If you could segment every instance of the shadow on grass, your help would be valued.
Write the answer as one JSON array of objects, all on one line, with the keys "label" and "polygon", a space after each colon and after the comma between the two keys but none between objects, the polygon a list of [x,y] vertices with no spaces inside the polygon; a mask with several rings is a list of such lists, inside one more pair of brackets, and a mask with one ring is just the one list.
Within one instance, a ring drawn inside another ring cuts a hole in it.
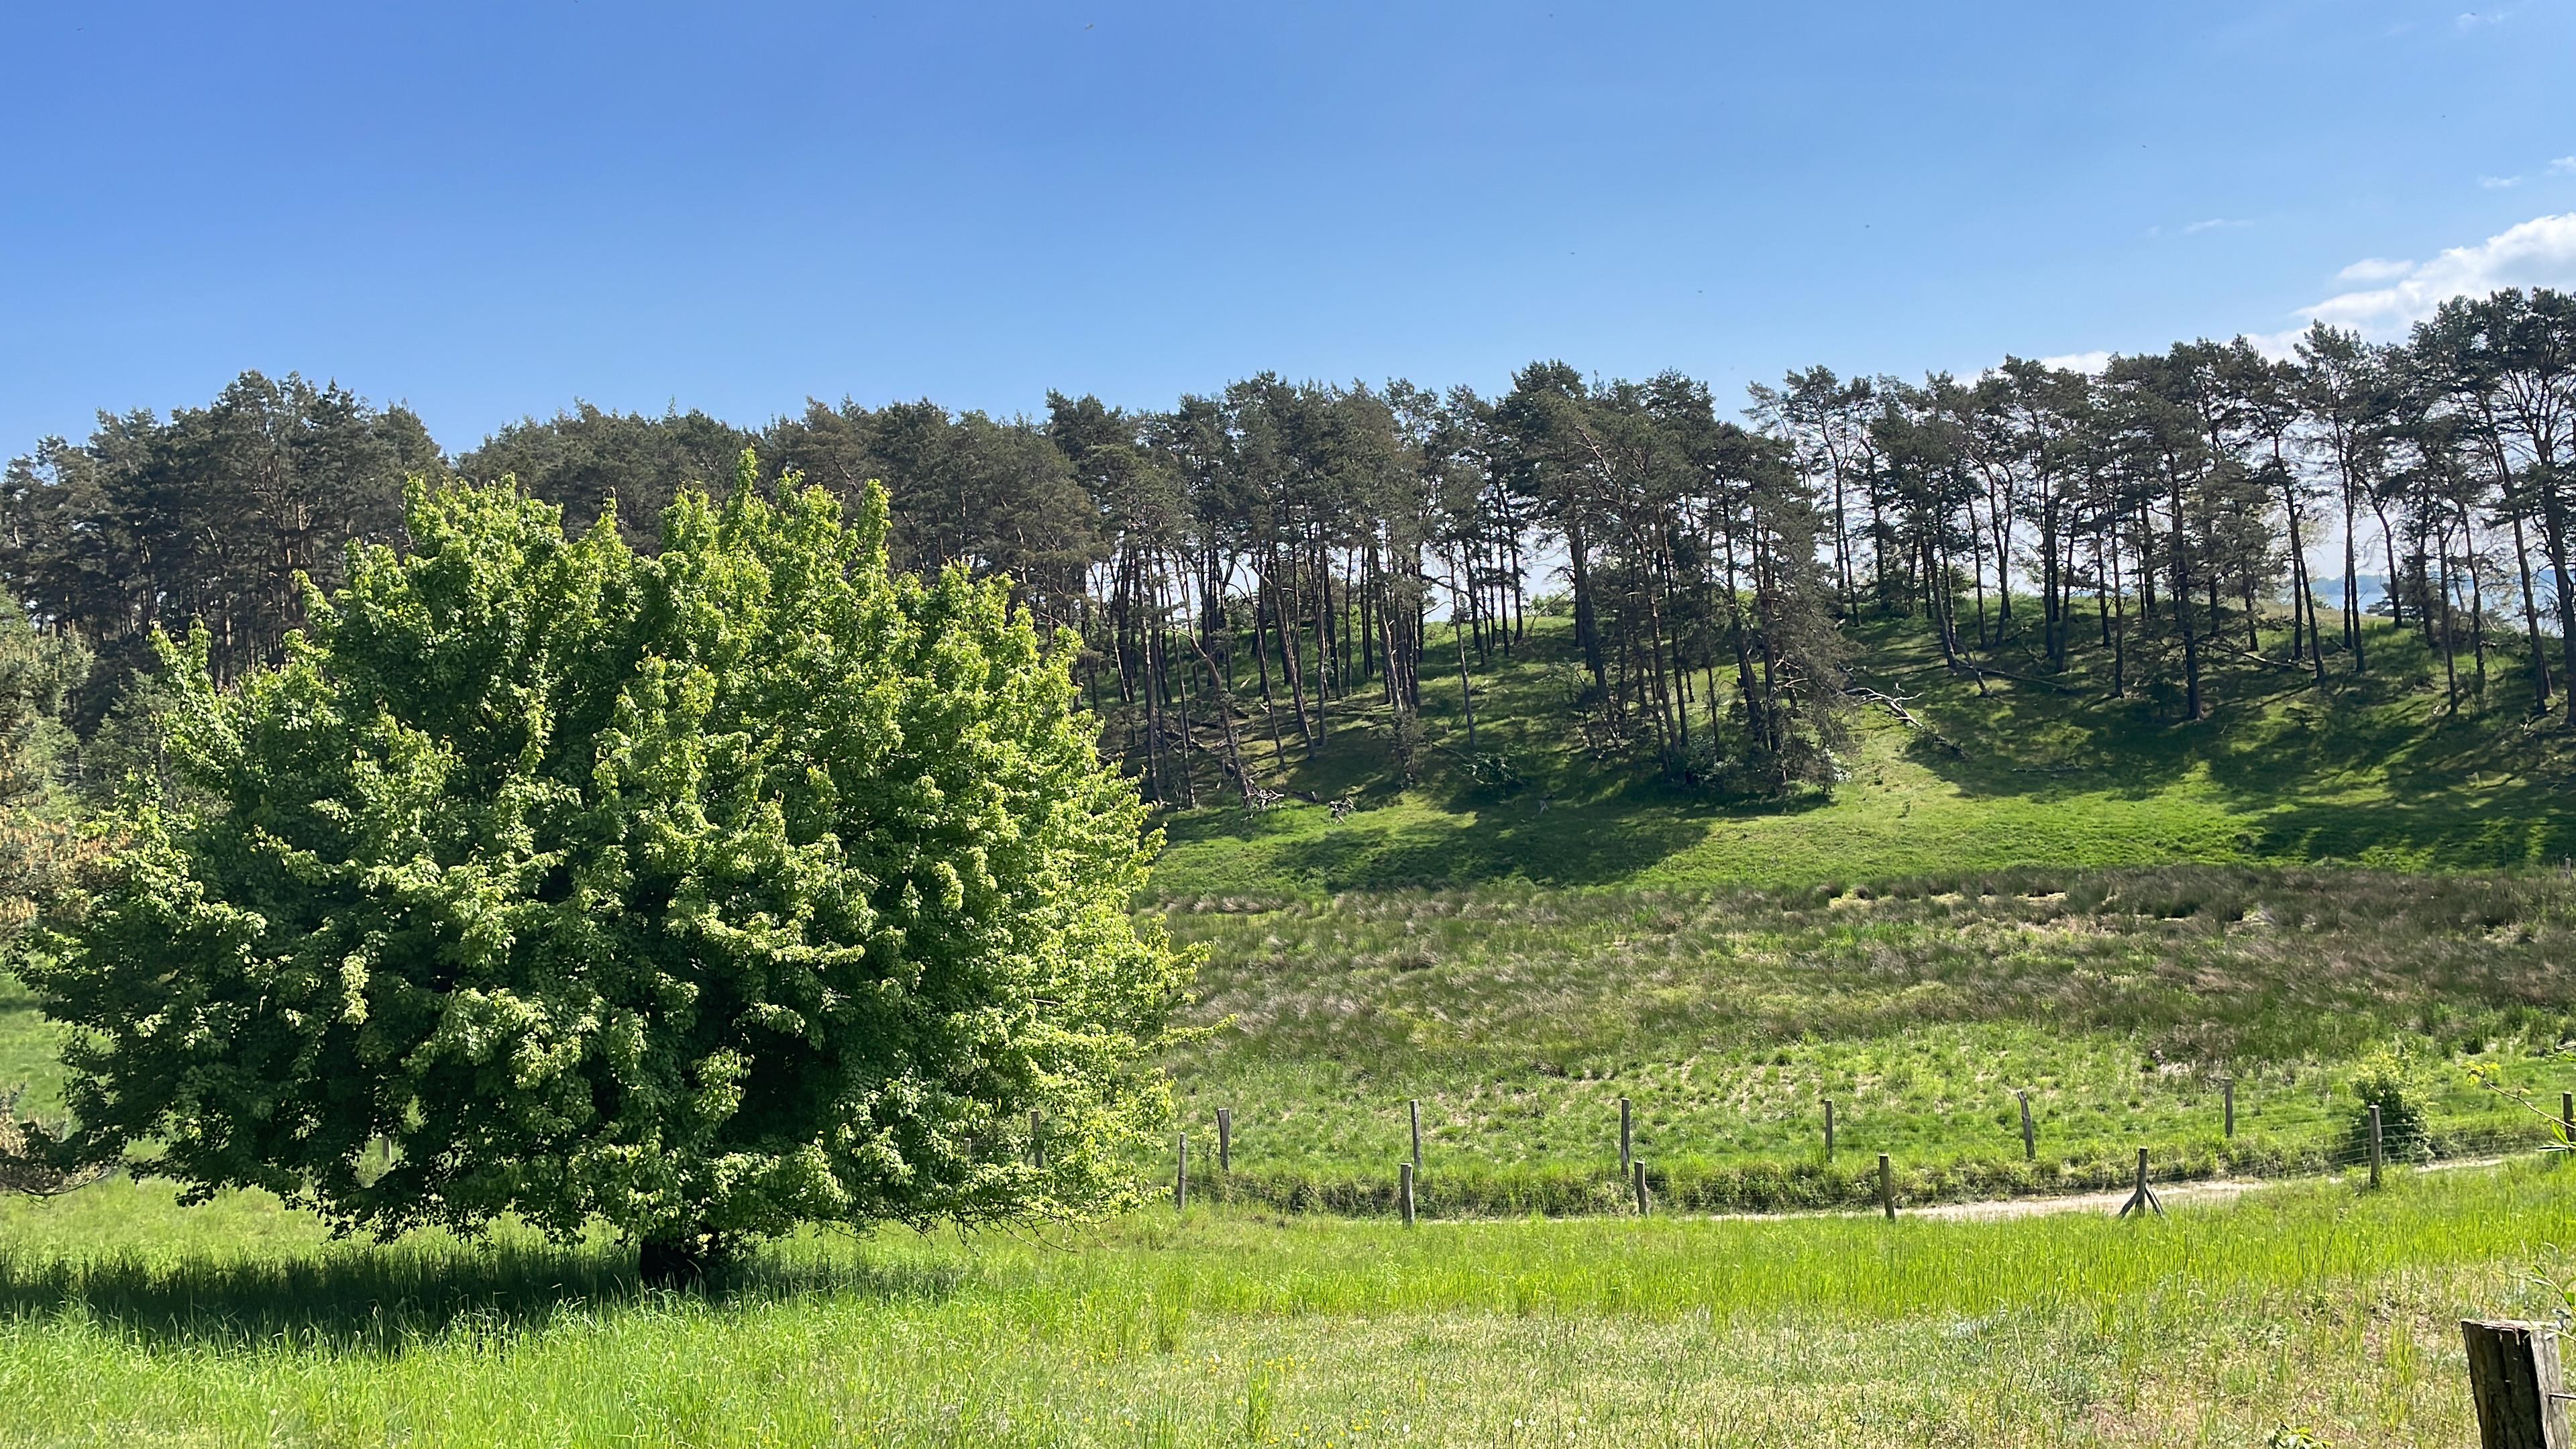
[{"label": "shadow on grass", "polygon": [[1281,846],[1274,857],[1282,871],[1314,881],[1326,890],[1464,887],[1513,880],[1560,887],[1618,883],[1702,841],[1715,822],[1743,814],[1812,807],[1801,804],[1742,810],[1677,799],[1663,792],[1640,787],[1596,800],[1542,807],[1540,798],[1526,794],[1500,799],[1460,798],[1449,807],[1457,813],[1385,829],[1335,829]]},{"label": "shadow on grass", "polygon": [[963,1270],[896,1268],[862,1263],[790,1261],[762,1253],[685,1294],[644,1288],[638,1280],[631,1249],[532,1245],[440,1246],[343,1245],[264,1258],[202,1256],[153,1262],[130,1254],[75,1258],[15,1253],[0,1256],[0,1319],[73,1315],[153,1343],[244,1347],[266,1343],[391,1355],[425,1342],[462,1336],[513,1336],[604,1312],[694,1302],[724,1306],[820,1295],[937,1301],[954,1293]]},{"label": "shadow on grass", "polygon": [[2040,796],[2075,792],[2145,798],[2196,775],[2254,830],[2248,844],[2263,855],[2313,861],[2387,857],[2443,867],[2513,867],[2556,862],[2576,853],[2576,833],[2559,802],[2576,778],[2562,726],[2533,722],[2516,707],[2509,661],[2481,705],[2473,696],[2449,711],[2431,672],[2438,664],[2416,637],[2385,626],[2374,627],[2370,674],[2333,673],[2320,682],[2304,672],[2219,655],[2206,668],[2212,717],[2196,724],[2174,723],[2172,710],[2142,698],[2109,700],[2101,660],[2078,657],[2075,668],[2050,680],[1992,680],[1988,694],[1922,652],[1900,622],[1868,626],[1887,679],[1921,699],[1916,709],[1961,747],[1955,755],[1920,736],[1908,742],[1908,757],[1971,796]]}]

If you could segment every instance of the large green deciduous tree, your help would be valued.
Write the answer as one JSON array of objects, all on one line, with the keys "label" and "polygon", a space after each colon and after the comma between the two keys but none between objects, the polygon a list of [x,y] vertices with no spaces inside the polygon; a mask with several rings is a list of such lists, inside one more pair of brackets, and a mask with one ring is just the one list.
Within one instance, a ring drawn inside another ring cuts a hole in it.
[{"label": "large green deciduous tree", "polygon": [[277,666],[218,689],[203,640],[162,647],[179,689],[168,738],[195,805],[147,808],[30,975],[50,1014],[72,1025],[73,1126],[55,1146],[60,1160],[98,1162],[145,1142],[198,1199],[225,1186],[258,1186],[379,1235],[431,1223],[472,1231],[509,1212],[558,1237],[602,1221],[641,1241],[649,1276],[684,1276],[730,1244],[810,1222],[973,1220],[1097,1211],[1131,1190],[1124,1151],[1169,1108],[1154,1058],[1187,972],[1158,930],[1128,911],[1153,845],[1133,785],[1100,763],[1064,668],[995,582],[889,574],[885,494],[869,488],[850,523],[820,489],[756,496],[750,459],[729,502],[686,492],[666,513],[660,554],[638,556],[608,519],[568,540],[557,509],[507,487],[411,486],[408,549],[353,547],[345,591],[308,600],[312,625]]}]

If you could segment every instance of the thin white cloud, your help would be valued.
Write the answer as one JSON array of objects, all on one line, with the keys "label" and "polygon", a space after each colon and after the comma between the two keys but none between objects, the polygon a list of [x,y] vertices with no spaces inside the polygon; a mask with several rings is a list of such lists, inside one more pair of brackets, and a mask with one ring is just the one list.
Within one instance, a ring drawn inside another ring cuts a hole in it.
[{"label": "thin white cloud", "polygon": [[2520,185],[2523,179],[2520,175],[2506,176],[2481,175],[2477,179],[2477,184],[2484,189],[2507,189]]},{"label": "thin white cloud", "polygon": [[[2301,316],[2377,337],[2397,337],[2416,321],[2429,317],[2443,300],[2464,295],[2481,295],[2507,287],[2576,288],[2576,212],[2535,218],[2515,225],[2477,245],[2449,249],[2429,260],[2383,278],[2388,285],[2339,293],[2301,310]],[[2348,267],[2343,279],[2363,280]]]},{"label": "thin white cloud", "polygon": [[2364,258],[2347,266],[2337,273],[2336,280],[2369,283],[2392,280],[2411,272],[2416,264],[2410,259]]},{"label": "thin white cloud", "polygon": [[2548,163],[2547,170],[2552,175],[2576,175],[2576,154],[2555,159]]},{"label": "thin white cloud", "polygon": [[2185,235],[2201,233],[2212,230],[2242,227],[2252,224],[2246,220],[2226,218],[2212,218],[2189,223],[2181,229]]},{"label": "thin white cloud", "polygon": [[2090,375],[2101,372],[2106,366],[2112,354],[2107,350],[2095,349],[2076,353],[2041,357],[2038,361],[2044,366],[2055,369],[2069,370]]},{"label": "thin white cloud", "polygon": [[2512,12],[2507,10],[2485,12],[2469,11],[2458,14],[2454,20],[2455,27],[2463,31],[2501,24],[2509,18]]}]

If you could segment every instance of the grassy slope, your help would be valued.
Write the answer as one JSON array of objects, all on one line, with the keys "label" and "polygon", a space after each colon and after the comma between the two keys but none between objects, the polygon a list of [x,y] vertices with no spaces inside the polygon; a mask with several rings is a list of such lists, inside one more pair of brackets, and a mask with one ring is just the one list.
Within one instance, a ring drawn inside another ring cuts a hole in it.
[{"label": "grassy slope", "polygon": [[[1173,815],[1156,888],[1161,897],[1323,895],[1344,891],[1514,882],[1551,887],[1868,881],[2019,865],[2110,866],[2179,862],[2352,863],[2403,869],[2519,868],[2576,859],[2576,759],[2562,730],[2528,728],[2519,683],[2494,663],[2489,708],[2446,713],[2419,643],[2378,626],[2374,675],[2314,685],[2301,673],[2224,661],[2211,667],[2212,718],[2191,726],[2162,722],[2152,701],[2109,701],[2103,662],[2079,651],[2075,670],[2047,687],[1992,677],[1986,693],[1944,670],[1919,629],[1892,623],[1862,631],[1857,680],[1916,700],[1914,711],[1963,748],[1956,757],[1877,712],[1865,715],[1851,776],[1829,801],[1735,807],[1638,780],[1635,768],[1589,758],[1563,702],[1575,658],[1562,621],[1542,620],[1521,658],[1479,679],[1479,752],[1506,755],[1528,783],[1503,789],[1461,781],[1452,756],[1437,752],[1421,789],[1388,793],[1382,711],[1356,699],[1311,763],[1291,738],[1281,764],[1289,786],[1324,797],[1355,788],[1365,807],[1344,823],[1302,802],[1257,815],[1216,807]],[[1426,664],[1425,724],[1433,740],[1463,745],[1454,672]]]},{"label": "grassy slope", "polygon": [[[2538,1141],[2546,1125],[2467,1078],[2472,1062],[2550,1103],[2576,1080],[2576,894],[2559,881],[2182,868],[2140,873],[2026,872],[1892,895],[1785,890],[1365,894],[1244,913],[1179,913],[1176,933],[1205,947],[1203,1012],[1228,1024],[1177,1067],[1183,1123],[1205,1143],[1218,1105],[1234,1109],[1238,1189],[1264,1199],[1384,1208],[1394,1160],[1407,1150],[1407,1099],[1424,1103],[1427,1201],[1441,1211],[1616,1206],[1616,1099],[1634,1099],[1638,1148],[1664,1191],[1712,1208],[1864,1200],[1872,1153],[1893,1153],[1911,1192],[1954,1195],[2110,1184],[2144,1144],[2164,1171],[2298,1171],[2355,1148],[2356,1070],[2382,1063],[2446,1145],[2473,1149],[2494,1134]],[[1818,1172],[1823,1098],[1836,1100],[1843,1172]],[[2024,1165],[2012,1088],[2030,1093],[2040,1161]],[[2220,1082],[2235,1079],[2239,1136],[2222,1139]]]},{"label": "grassy slope", "polygon": [[[2544,1097],[2576,1083],[2576,1021],[2563,1018],[2576,894],[2551,866],[2576,852],[2566,744],[2520,717],[2500,660],[2492,710],[2444,711],[2414,641],[2379,629],[2380,674],[2316,686],[2288,671],[2230,662],[2212,670],[2213,719],[2160,724],[2150,703],[2105,701],[2084,669],[2051,686],[1950,676],[1901,625],[1866,634],[1857,676],[1909,698],[1955,752],[1880,715],[1864,721],[1858,765],[1831,800],[1743,808],[1654,785],[1584,753],[1562,705],[1571,640],[1549,622],[1520,660],[1479,680],[1480,750],[1508,757],[1526,783],[1501,789],[1458,780],[1445,753],[1421,789],[1384,793],[1378,720],[1356,707],[1289,784],[1320,797],[1355,789],[1366,807],[1341,824],[1312,803],[1175,814],[1155,889],[1181,937],[1205,950],[1203,1018],[1232,1020],[1211,1046],[1178,1062],[1184,1125],[1207,1140],[1216,1106],[1235,1110],[1245,1190],[1270,1200],[1383,1205],[1410,1098],[1425,1102],[1430,1198],[1480,1210],[1615,1204],[1615,1098],[1638,1102],[1639,1152],[1710,1206],[1762,1206],[1865,1194],[1850,1174],[1815,1174],[1822,1097],[1836,1098],[1852,1156],[1892,1151],[1922,1191],[2016,1190],[2115,1178],[2137,1144],[2191,1170],[2295,1168],[2350,1145],[2355,1069],[2390,1052],[2446,1129],[2540,1131],[2535,1120],[2466,1081],[2473,1061]],[[2013,1087],[2031,1090],[2042,1162],[2021,1166]],[[1430,696],[1432,737],[1460,743],[1454,689]],[[2218,1138],[2220,1079],[2239,1080],[2239,1141]]]},{"label": "grassy slope", "polygon": [[2316,1184],[2138,1223],[2087,1215],[1986,1223],[1589,1221],[1402,1228],[1334,1220],[1264,1221],[1229,1212],[1143,1213],[1062,1244],[1002,1236],[812,1238],[779,1247],[718,1299],[641,1296],[615,1253],[510,1241],[500,1253],[461,1252],[434,1235],[386,1248],[324,1245],[312,1225],[244,1194],[181,1213],[163,1188],[116,1183],[61,1203],[0,1205],[0,1444],[385,1444],[1377,1445],[2262,1443],[2287,1424],[2339,1446],[2466,1442],[2471,1435],[2456,1320],[2469,1314],[2545,1317],[2576,1304],[2576,1261],[2554,1248],[2573,1228],[2564,1172],[2529,1163],[2509,1171],[2400,1176],[2381,1194]]}]

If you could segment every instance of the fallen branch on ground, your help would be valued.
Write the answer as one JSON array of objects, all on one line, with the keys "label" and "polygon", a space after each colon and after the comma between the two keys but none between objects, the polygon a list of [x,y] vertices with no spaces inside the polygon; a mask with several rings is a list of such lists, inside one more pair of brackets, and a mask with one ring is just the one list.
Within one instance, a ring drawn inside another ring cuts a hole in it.
[{"label": "fallen branch on ground", "polygon": [[1905,707],[1909,700],[1867,687],[1847,686],[1843,692],[1846,696],[1882,708],[1897,720],[1945,749],[1956,757],[1965,758],[1966,752],[1963,747],[1936,730]]}]

